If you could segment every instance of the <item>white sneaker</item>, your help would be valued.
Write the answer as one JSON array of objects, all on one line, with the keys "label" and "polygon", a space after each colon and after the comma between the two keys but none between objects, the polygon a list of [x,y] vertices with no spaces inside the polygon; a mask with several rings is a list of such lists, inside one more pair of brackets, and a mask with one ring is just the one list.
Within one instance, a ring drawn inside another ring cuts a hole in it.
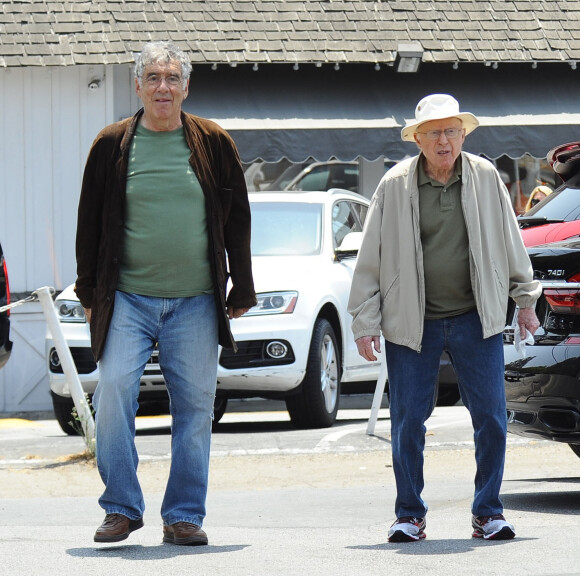
[{"label": "white sneaker", "polygon": [[388,535],[388,542],[411,542],[426,538],[424,530],[426,526],[426,522],[424,518],[406,517],[401,517],[396,520],[389,530]]},{"label": "white sneaker", "polygon": [[472,517],[473,537],[494,540],[505,540],[515,538],[515,530],[513,525],[507,522],[502,514],[488,516]]}]

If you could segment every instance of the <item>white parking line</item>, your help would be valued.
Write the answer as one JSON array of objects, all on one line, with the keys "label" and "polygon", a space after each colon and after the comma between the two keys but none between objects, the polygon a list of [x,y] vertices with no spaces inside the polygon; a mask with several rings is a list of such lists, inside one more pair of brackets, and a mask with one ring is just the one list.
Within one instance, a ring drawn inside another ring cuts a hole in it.
[{"label": "white parking line", "polygon": [[332,449],[333,444],[345,436],[355,433],[366,431],[366,424],[364,425],[351,425],[326,435],[318,442],[314,449],[314,452],[326,452]]},{"label": "white parking line", "polygon": [[[314,452],[326,452],[336,448],[333,445],[347,435],[363,432],[365,432],[367,427],[366,425],[353,425],[344,427],[339,430],[330,433],[323,437],[317,444],[314,449]],[[464,416],[460,419],[434,423],[430,423],[428,419],[426,426],[428,434],[432,430],[451,427],[458,425],[463,425],[469,422],[469,418]],[[372,436],[380,436],[379,434],[375,434]],[[390,432],[390,427],[386,432]]]}]

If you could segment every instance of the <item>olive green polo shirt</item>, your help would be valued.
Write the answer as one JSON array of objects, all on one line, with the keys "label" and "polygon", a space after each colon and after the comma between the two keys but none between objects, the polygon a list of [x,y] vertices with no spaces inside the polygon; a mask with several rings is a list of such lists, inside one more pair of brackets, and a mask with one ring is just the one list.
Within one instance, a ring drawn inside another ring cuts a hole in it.
[{"label": "olive green polo shirt", "polygon": [[423,264],[425,277],[426,319],[437,319],[462,314],[474,308],[475,302],[470,279],[469,244],[461,200],[461,155],[456,162],[453,175],[445,185],[430,178],[424,170],[422,157],[418,164],[418,179],[421,239],[423,252]]},{"label": "olive green polo shirt", "polygon": [[173,298],[194,296],[212,292],[213,288],[208,257],[208,238],[204,195],[200,184],[189,162],[191,152],[186,143],[183,128],[166,132],[150,131],[139,124],[131,144],[127,176],[124,240],[119,280],[117,288],[122,291],[149,296]]}]

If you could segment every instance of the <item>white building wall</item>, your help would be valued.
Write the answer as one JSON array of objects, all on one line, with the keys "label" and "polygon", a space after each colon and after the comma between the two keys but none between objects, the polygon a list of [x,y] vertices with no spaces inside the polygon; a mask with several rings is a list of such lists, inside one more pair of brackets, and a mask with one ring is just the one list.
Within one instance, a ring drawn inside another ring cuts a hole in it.
[{"label": "white building wall", "polygon": [[[104,126],[134,112],[140,104],[134,93],[130,66],[75,66],[44,68],[39,67],[0,69],[0,237],[8,266],[10,286],[14,298],[44,286],[51,286],[60,291],[75,280],[76,273],[74,249],[77,208],[84,164],[93,139]],[[13,309],[11,316],[11,338],[15,344],[8,364],[0,371],[0,412],[14,412],[51,409],[44,355],[45,322],[39,304],[27,304]],[[88,86],[94,79],[99,80],[99,88],[92,89]]]},{"label": "white building wall", "polygon": [[84,162],[91,143],[97,133],[113,116],[107,113],[106,78],[98,89],[92,90],[87,87],[91,78],[105,76],[102,67],[57,67],[52,68],[20,68],[0,71],[0,112],[4,120],[0,140],[0,156],[5,166],[0,175],[0,186],[2,190],[2,203],[0,217],[0,229],[4,251],[9,265],[11,291],[18,293],[28,292],[40,286],[50,285],[60,290],[75,279],[74,242],[77,205]]}]

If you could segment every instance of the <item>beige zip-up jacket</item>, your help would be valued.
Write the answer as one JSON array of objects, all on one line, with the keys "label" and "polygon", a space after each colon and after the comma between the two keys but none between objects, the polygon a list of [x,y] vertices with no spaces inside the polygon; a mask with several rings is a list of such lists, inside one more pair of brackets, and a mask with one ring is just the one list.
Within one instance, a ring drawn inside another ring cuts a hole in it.
[{"label": "beige zip-up jacket", "polygon": [[[353,318],[352,328],[355,340],[364,336],[378,336],[381,332],[387,341],[421,351],[425,310],[425,291],[422,247],[420,238],[419,207],[417,176],[419,155],[399,163],[386,173],[373,196],[365,224],[362,242],[352,283],[348,309]],[[520,308],[532,307],[541,294],[541,283],[534,279],[530,260],[524,245],[507,190],[494,166],[488,160],[462,151],[462,185],[461,198],[469,242],[471,283],[485,339],[504,330],[509,296]]]}]

